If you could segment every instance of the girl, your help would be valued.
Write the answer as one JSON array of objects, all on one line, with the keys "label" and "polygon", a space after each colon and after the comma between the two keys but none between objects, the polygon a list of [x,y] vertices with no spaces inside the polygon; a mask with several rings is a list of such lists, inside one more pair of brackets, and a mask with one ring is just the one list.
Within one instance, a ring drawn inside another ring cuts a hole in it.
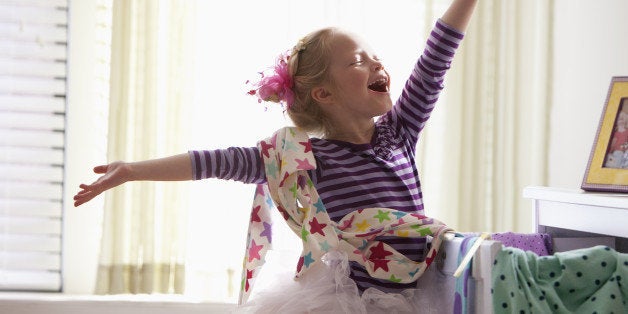
[{"label": "girl", "polygon": [[[425,48],[394,107],[389,93],[390,77],[377,56],[368,45],[355,35],[336,28],[321,29],[306,36],[275,67],[275,74],[262,78],[251,92],[262,100],[285,103],[288,115],[297,127],[319,137],[309,138],[309,146],[316,165],[306,171],[331,220],[337,223],[349,215],[364,208],[390,208],[405,213],[423,215],[424,208],[418,174],[414,161],[414,154],[419,133],[424,126],[443,87],[444,74],[448,69],[475,7],[477,0],[453,0],[452,4],[436,24],[429,37]],[[116,162],[95,167],[93,172],[103,175],[91,184],[82,184],[74,198],[76,207],[89,201],[104,191],[129,181],[142,180],[195,180],[209,178],[231,179],[249,183],[265,184],[268,180],[264,162],[264,141],[260,147],[234,147],[222,150],[194,151],[166,158],[136,162]],[[395,298],[404,294],[408,296],[408,289],[416,288],[416,282],[404,283],[372,277],[372,271],[353,260],[350,265],[349,286],[357,287],[357,295],[386,294]],[[426,237],[378,236],[379,240],[409,259],[417,262],[425,259]],[[375,309],[358,302],[355,306],[363,310]],[[347,298],[355,298],[349,292]],[[383,250],[384,256],[390,252]]]}]

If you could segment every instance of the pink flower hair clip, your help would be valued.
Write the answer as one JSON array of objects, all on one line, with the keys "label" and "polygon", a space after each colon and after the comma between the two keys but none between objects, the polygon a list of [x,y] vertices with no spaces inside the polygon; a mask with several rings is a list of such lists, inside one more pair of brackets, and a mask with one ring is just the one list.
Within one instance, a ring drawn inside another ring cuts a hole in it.
[{"label": "pink flower hair clip", "polygon": [[264,71],[259,73],[261,77],[258,82],[251,82],[247,80],[246,84],[250,84],[253,88],[247,92],[250,95],[258,96],[258,102],[272,102],[279,103],[286,106],[289,110],[294,101],[294,94],[292,90],[293,82],[288,69],[288,61],[290,57],[290,53],[286,52],[280,55],[277,59],[275,65]]}]

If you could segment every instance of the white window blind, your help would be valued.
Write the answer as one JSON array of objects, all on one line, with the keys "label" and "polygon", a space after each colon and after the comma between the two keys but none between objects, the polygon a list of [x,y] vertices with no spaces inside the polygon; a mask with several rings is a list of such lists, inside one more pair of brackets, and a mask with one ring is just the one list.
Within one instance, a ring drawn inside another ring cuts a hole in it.
[{"label": "white window blind", "polygon": [[0,290],[13,290],[61,291],[61,242],[66,92],[66,70],[68,11],[68,0],[0,0],[0,208]]}]

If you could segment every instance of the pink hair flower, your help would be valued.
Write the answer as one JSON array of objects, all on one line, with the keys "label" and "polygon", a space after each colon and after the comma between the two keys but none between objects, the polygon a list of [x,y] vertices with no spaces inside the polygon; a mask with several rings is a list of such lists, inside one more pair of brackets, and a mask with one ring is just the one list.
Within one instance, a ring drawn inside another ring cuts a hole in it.
[{"label": "pink hair flower", "polygon": [[274,66],[260,73],[261,79],[257,82],[253,83],[246,81],[254,88],[248,91],[248,95],[256,95],[258,98],[258,102],[272,102],[279,103],[286,106],[288,110],[294,102],[294,94],[292,90],[293,82],[288,67],[289,53],[283,53],[278,57]]}]

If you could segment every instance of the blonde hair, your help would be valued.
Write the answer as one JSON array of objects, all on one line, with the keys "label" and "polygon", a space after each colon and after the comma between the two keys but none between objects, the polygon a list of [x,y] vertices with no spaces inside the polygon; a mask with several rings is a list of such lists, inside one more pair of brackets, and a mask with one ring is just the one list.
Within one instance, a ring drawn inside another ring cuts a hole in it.
[{"label": "blonde hair", "polygon": [[328,27],[313,32],[305,36],[293,49],[288,63],[289,71],[294,83],[293,87],[294,99],[293,103],[287,111],[288,115],[295,125],[309,133],[320,135],[324,135],[329,132],[330,127],[328,119],[326,118],[319,105],[311,96],[311,90],[315,87],[330,79],[328,72],[330,61],[330,42],[336,32],[340,31],[336,28]]}]

